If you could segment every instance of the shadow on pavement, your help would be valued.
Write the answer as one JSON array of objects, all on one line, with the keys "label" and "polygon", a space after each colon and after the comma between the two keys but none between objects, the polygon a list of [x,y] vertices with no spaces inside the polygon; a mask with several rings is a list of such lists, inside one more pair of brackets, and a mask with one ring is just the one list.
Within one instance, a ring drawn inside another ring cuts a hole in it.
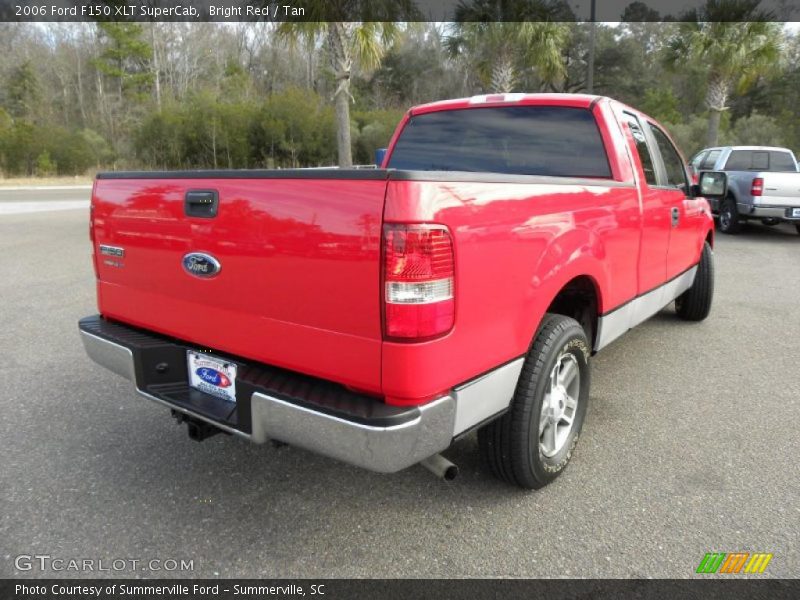
[{"label": "shadow on pavement", "polygon": [[729,235],[722,233],[717,229],[715,233],[716,240],[732,240],[741,238],[758,242],[771,243],[785,243],[787,240],[791,242],[800,241],[800,235],[793,224],[784,223],[774,226],[767,226],[757,222],[748,222],[743,224],[741,229],[737,234]]}]

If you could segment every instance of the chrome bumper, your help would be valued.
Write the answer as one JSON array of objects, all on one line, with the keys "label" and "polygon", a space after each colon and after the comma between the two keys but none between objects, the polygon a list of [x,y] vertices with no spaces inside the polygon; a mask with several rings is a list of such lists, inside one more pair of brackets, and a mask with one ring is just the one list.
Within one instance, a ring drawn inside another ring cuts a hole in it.
[{"label": "chrome bumper", "polygon": [[257,443],[263,443],[271,439],[282,441],[372,471],[390,473],[404,469],[448,448],[455,437],[506,409],[510,403],[523,362],[520,358],[453,390],[451,394],[418,407],[419,414],[415,419],[393,426],[378,427],[340,418],[288,402],[261,392],[254,392],[251,397],[251,432],[247,433],[171,403],[140,389],[136,381],[136,367],[132,350],[95,334],[80,330],[81,337],[88,356],[98,364],[134,383],[138,394],[174,410],[211,424],[227,432]]},{"label": "chrome bumper", "polygon": [[771,218],[788,221],[800,221],[800,217],[795,217],[791,216],[791,208],[800,208],[800,205],[794,206],[782,206],[746,205],[740,204],[737,206],[740,215],[745,217],[764,218]]},{"label": "chrome bumper", "polygon": [[255,393],[252,399],[252,441],[262,443],[270,439],[275,439],[372,471],[389,473],[401,470],[448,448],[452,441],[452,434],[455,415],[455,399],[451,396],[443,397],[420,407],[420,416],[412,422],[393,427],[373,427],[333,417],[297,406],[263,394]]}]

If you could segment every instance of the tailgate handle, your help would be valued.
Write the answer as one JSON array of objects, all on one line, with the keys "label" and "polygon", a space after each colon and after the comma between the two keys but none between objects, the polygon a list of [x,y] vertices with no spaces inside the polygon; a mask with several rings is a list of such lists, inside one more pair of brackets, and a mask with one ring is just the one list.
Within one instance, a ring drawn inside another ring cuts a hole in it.
[{"label": "tailgate handle", "polygon": [[215,190],[191,190],[186,192],[184,206],[186,215],[191,217],[208,218],[216,217],[218,209],[218,192]]}]

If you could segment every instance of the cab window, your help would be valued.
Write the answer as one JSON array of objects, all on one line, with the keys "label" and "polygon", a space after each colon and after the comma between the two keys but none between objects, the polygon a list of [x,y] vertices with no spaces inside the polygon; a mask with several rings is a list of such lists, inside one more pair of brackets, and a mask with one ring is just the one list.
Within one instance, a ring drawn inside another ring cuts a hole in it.
[{"label": "cab window", "polygon": [[649,124],[664,165],[664,172],[666,179],[662,184],[669,187],[673,187],[687,190],[688,186],[684,164],[678,152],[672,144],[664,132],[653,124]]},{"label": "cab window", "polygon": [[638,120],[633,114],[625,112],[624,116],[635,143],[636,150],[643,169],[646,183],[652,186],[657,185],[657,180],[654,166],[654,162],[648,146],[644,132]]},{"label": "cab window", "polygon": [[696,173],[700,171],[700,167],[708,153],[707,151],[703,151],[694,156],[690,163],[694,172]]},{"label": "cab window", "polygon": [[721,153],[721,150],[710,150],[703,160],[698,170],[713,170],[719,157]]},{"label": "cab window", "polygon": [[725,166],[725,170],[736,171],[760,171],[793,172],[797,170],[793,156],[789,152],[772,150],[754,150],[733,150],[728,159]]},{"label": "cab window", "polygon": [[438,111],[412,116],[401,132],[388,163],[389,168],[426,171],[437,170],[568,177],[610,178],[612,174],[600,131],[593,113],[587,109],[556,106],[490,106],[468,109]]}]

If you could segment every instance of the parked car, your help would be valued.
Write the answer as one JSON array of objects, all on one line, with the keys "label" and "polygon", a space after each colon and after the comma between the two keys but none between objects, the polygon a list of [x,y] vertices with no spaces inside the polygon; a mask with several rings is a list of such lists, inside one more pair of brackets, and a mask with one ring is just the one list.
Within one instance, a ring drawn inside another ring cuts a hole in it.
[{"label": "parked car", "polygon": [[733,234],[740,230],[741,224],[749,220],[758,220],[767,225],[775,225],[781,222],[792,222],[800,234],[800,176],[796,159],[791,150],[784,148],[760,146],[728,146],[704,149],[693,157],[690,162],[695,174],[701,170],[723,171],[727,174],[728,188],[727,196],[719,200],[710,198],[712,210],[717,216],[720,232]]},{"label": "parked car", "polygon": [[80,335],[91,359],[133,382],[138,394],[167,407],[197,441],[222,431],[255,442],[278,440],[375,471],[394,472],[420,462],[441,475],[452,476],[456,469],[438,453],[475,429],[488,466],[498,477],[524,488],[538,488],[558,477],[572,457],[589,404],[590,356],[674,301],[679,318],[697,322],[708,316],[713,296],[713,221],[705,195],[725,195],[725,175],[702,172],[697,186],[690,185],[685,162],[662,126],[645,115],[612,99],[585,95],[496,94],[416,106],[401,120],[379,170],[326,169],[99,173],[93,187],[91,228],[99,314],[80,320]]}]

